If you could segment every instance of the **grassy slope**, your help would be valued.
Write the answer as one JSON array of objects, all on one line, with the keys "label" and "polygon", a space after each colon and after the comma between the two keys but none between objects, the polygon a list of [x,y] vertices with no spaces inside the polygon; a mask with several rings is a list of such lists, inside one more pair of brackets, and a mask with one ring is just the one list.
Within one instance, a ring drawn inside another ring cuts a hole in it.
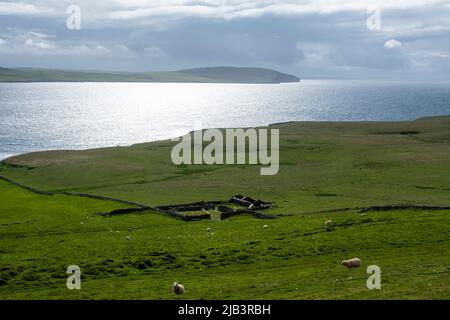
[{"label": "grassy slope", "polygon": [[[305,215],[282,218],[268,222],[269,228],[261,228],[267,222],[248,217],[242,217],[220,222],[203,221],[186,223],[156,214],[133,215],[109,218],[98,217],[92,214],[113,206],[107,202],[87,201],[72,197],[38,196],[0,181],[1,200],[0,249],[0,278],[4,279],[0,291],[0,299],[45,298],[169,299],[174,298],[169,289],[173,281],[184,281],[188,291],[184,298],[192,299],[209,298],[273,298],[277,299],[322,298],[448,298],[450,284],[448,243],[449,211],[407,211],[369,213],[363,217],[357,212]],[[342,258],[360,256],[365,265],[376,264],[382,268],[383,290],[371,292],[365,288],[366,276],[364,268],[348,271],[338,264]],[[83,276],[81,291],[70,291],[65,288],[65,269],[72,264],[80,265]],[[331,217],[337,226],[330,233],[325,230],[322,222]],[[206,227],[212,227],[213,233],[207,233]],[[132,240],[125,240],[128,234]]]},{"label": "grassy slope", "polygon": [[[450,181],[443,172],[450,172],[450,117],[420,121],[392,123],[293,123],[280,126],[280,171],[276,176],[260,176],[258,166],[231,165],[219,166],[196,165],[188,166],[174,166],[170,159],[171,146],[176,142],[166,141],[136,145],[129,147],[110,148],[81,151],[61,151],[34,153],[11,158],[6,161],[7,165],[0,165],[0,173],[29,185],[50,191],[76,191],[121,198],[151,205],[159,205],[217,199],[228,199],[232,194],[240,193],[278,202],[277,213],[291,214],[348,207],[406,203],[419,204],[449,205]],[[28,166],[33,169],[15,167],[10,165]],[[417,131],[419,134],[400,134]]]},{"label": "grassy slope", "polygon": [[[450,117],[400,123],[302,123],[281,125],[281,168],[278,177],[260,177],[258,167],[238,166],[214,168],[199,166],[175,167],[169,163],[170,145],[168,141],[123,148],[113,148],[83,151],[36,153],[13,158],[0,168],[0,174],[43,189],[55,191],[69,189],[155,204],[226,198],[237,192],[277,202],[278,207],[274,212],[294,215],[266,221],[243,216],[220,222],[205,221],[185,223],[153,213],[106,218],[95,216],[95,212],[112,210],[120,205],[65,196],[41,196],[0,181],[0,276],[3,280],[0,290],[0,298],[174,298],[170,291],[172,281],[182,281],[187,287],[186,298],[448,298],[450,292],[449,211],[406,210],[368,213],[364,217],[354,210],[330,213],[308,213],[321,210],[376,204],[414,203],[432,205],[448,205],[450,157]],[[365,288],[365,268],[348,271],[338,264],[341,259],[359,256],[365,265],[376,264],[382,268],[382,291],[370,291]],[[80,292],[65,289],[65,268],[70,264],[79,264],[84,276]],[[335,223],[335,229],[327,233],[323,222],[331,218]],[[213,233],[205,232],[211,226]]]},{"label": "grassy slope", "polygon": [[[284,82],[297,82],[300,80],[295,76],[281,73],[270,69],[258,68],[248,68],[226,67],[208,67],[204,68],[200,68],[184,70],[179,70],[179,73],[187,74],[198,77],[202,77],[210,79],[214,79],[217,81],[224,81],[236,83],[243,82],[250,82],[254,83],[263,82],[269,82],[273,83]],[[242,76],[243,70],[245,70],[245,77]]]},{"label": "grassy slope", "polygon": [[105,82],[182,82],[205,83],[267,83],[292,82],[298,82],[298,78],[290,75],[284,74],[268,69],[220,67],[222,68],[206,68],[189,70],[171,71],[147,72],[140,73],[114,72],[75,71],[63,70],[39,69],[28,68],[22,69],[14,69],[0,68],[0,82]]}]

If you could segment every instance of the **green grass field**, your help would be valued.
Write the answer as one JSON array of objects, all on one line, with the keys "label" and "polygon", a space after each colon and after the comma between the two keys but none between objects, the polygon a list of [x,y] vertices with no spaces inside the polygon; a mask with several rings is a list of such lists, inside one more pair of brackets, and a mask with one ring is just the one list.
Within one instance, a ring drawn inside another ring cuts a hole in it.
[{"label": "green grass field", "polygon": [[[190,165],[175,166],[170,162],[171,140],[130,146],[80,151],[55,151],[29,154],[11,158],[0,164],[0,175],[39,189],[55,193],[51,196],[36,194],[0,179],[0,299],[178,299],[169,288],[175,280],[186,285],[185,299],[446,299],[450,296],[450,210],[415,209],[411,206],[450,207],[450,116],[406,122],[320,122],[291,123],[274,126],[280,129],[280,172],[274,176],[259,176],[259,166],[233,165],[220,166]],[[277,205],[265,213],[281,216],[276,219],[263,220],[244,215],[221,221],[199,221],[185,222],[150,211],[113,217],[102,217],[95,214],[131,206],[113,202],[63,195],[65,191],[112,197],[153,206],[208,200],[225,200],[238,193],[273,202]],[[79,265],[82,273],[82,290],[68,290],[66,286],[68,265]],[[369,264],[381,267],[382,290],[368,290],[366,268]],[[359,207],[408,205],[412,208],[360,213]],[[339,261],[354,257],[362,258],[363,267],[348,271]],[[329,218],[335,226],[328,232],[324,225]]]}]

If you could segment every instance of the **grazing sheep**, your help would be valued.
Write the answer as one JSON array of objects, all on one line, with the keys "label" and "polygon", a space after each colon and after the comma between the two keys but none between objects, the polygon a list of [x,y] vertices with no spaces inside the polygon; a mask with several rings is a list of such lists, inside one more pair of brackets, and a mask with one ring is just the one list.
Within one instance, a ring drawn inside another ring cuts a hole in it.
[{"label": "grazing sheep", "polygon": [[333,224],[332,220],[327,220],[325,223],[325,227],[327,231],[332,231],[333,229]]},{"label": "grazing sheep", "polygon": [[268,225],[264,225],[263,228],[263,229],[267,229],[268,227]]},{"label": "grazing sheep", "polygon": [[133,230],[132,226],[131,228],[130,226],[128,229],[129,232],[132,232]]},{"label": "grazing sheep", "polygon": [[361,259],[357,258],[353,258],[349,260],[345,260],[341,262],[341,264],[349,269],[356,268],[361,266]]},{"label": "grazing sheep", "polygon": [[131,237],[130,236],[126,236],[127,241],[128,240],[131,240]]},{"label": "grazing sheep", "polygon": [[208,227],[206,230],[207,232],[211,232],[211,228]]},{"label": "grazing sheep", "polygon": [[361,213],[361,215],[362,217],[366,215],[366,213]]},{"label": "grazing sheep", "polygon": [[180,295],[185,293],[185,289],[184,285],[176,282],[174,282],[172,286],[172,290],[174,294]]}]

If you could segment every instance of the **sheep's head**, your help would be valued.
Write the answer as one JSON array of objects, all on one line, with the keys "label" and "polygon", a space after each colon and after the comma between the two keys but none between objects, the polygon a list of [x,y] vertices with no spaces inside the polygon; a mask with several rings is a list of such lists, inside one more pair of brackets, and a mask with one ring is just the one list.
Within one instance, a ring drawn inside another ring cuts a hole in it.
[{"label": "sheep's head", "polygon": [[177,283],[179,282],[174,282],[172,286],[172,290],[175,294],[179,295],[184,294],[185,291],[184,286],[184,285]]}]

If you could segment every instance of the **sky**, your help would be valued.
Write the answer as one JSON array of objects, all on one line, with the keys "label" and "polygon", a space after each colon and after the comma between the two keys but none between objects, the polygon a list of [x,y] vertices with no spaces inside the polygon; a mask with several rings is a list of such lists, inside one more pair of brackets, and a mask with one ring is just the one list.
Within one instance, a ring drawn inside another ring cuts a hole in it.
[{"label": "sky", "polygon": [[242,66],[271,68],[306,78],[379,78],[402,79],[450,79],[450,0],[395,0],[350,1],[330,0],[326,1],[294,0],[124,0],[99,1],[79,0],[66,1],[57,0],[0,1],[0,67],[34,67],[66,69],[134,71],[174,70],[205,66]]}]

